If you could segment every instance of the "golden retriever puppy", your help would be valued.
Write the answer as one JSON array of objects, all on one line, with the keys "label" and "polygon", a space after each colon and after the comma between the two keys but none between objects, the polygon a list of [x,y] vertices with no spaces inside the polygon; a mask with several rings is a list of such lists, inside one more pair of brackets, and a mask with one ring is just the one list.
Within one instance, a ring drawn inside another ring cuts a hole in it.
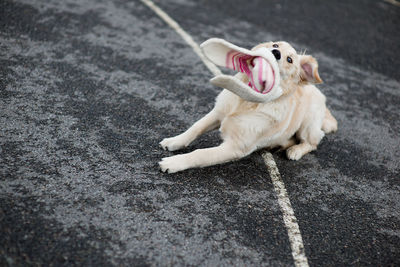
[{"label": "golden retriever puppy", "polygon": [[[162,140],[160,144],[163,149],[174,151],[186,147],[202,133],[219,128],[223,141],[219,146],[196,150],[190,153],[182,154],[164,158],[158,163],[163,172],[173,173],[191,168],[215,165],[242,158],[259,149],[279,147],[286,149],[287,157],[292,160],[298,160],[307,153],[316,149],[319,143],[326,133],[337,131],[337,122],[325,105],[326,98],[315,85],[322,82],[318,72],[318,63],[311,55],[299,55],[291,45],[286,42],[267,42],[254,47],[252,51],[262,48],[265,48],[272,53],[279,69],[279,83],[281,90],[281,94],[277,99],[264,103],[259,103],[247,101],[228,90],[223,90],[217,97],[215,106],[209,113],[180,135]],[[246,84],[249,83],[249,77],[243,73],[239,73],[234,76]]]}]

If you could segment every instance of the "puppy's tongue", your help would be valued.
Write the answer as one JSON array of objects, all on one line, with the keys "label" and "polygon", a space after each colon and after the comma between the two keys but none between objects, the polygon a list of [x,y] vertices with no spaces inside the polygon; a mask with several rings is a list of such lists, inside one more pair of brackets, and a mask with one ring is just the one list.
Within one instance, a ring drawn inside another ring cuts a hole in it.
[{"label": "puppy's tongue", "polygon": [[271,66],[268,61],[261,57],[255,57],[252,62],[252,68],[249,69],[250,73],[245,72],[249,78],[249,86],[259,93],[266,94],[271,91],[274,85],[275,81],[275,77],[274,72]]}]

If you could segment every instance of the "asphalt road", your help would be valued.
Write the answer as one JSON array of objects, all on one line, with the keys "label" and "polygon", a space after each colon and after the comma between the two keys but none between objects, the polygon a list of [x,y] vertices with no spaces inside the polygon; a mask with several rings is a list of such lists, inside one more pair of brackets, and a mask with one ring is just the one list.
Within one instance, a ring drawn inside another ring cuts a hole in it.
[{"label": "asphalt road", "polygon": [[[193,51],[173,30],[140,1],[58,0],[0,0],[0,266],[73,265],[96,266],[102,265],[157,266],[185,265],[222,266],[294,266],[289,240],[271,180],[259,152],[236,162],[169,175],[159,172],[157,161],[173,153],[160,150],[158,142],[164,138],[180,133],[212,108],[214,99],[221,90],[208,83],[212,75]],[[321,3],[315,0],[293,1],[253,1],[249,3],[217,0],[155,1],[199,43],[211,37],[220,37],[247,48],[268,40],[287,40],[299,51],[306,49],[318,59],[323,83],[320,87],[328,99],[328,105],[339,122],[339,131],[325,138],[317,150],[297,162],[288,161],[282,152],[273,153],[288,192],[301,232],[308,261],[311,266],[400,266],[400,81],[399,32],[400,8],[383,1],[338,1]],[[218,132],[211,132],[192,144],[186,151],[219,144]]]}]

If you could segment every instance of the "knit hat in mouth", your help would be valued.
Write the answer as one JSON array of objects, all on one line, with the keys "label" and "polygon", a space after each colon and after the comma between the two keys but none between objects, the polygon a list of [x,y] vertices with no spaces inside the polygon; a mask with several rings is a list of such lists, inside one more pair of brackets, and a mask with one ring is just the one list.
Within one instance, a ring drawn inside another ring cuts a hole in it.
[{"label": "knit hat in mouth", "polygon": [[278,63],[270,50],[264,47],[262,47],[254,51],[239,47],[228,42],[222,39],[212,38],[201,44],[202,50],[206,57],[218,66],[222,66],[231,69],[235,70],[244,74],[248,77],[248,85],[236,76],[226,75],[218,75],[211,80],[212,84],[229,90],[246,100],[254,102],[267,102],[275,100],[282,95],[282,90],[279,85],[280,79]]}]

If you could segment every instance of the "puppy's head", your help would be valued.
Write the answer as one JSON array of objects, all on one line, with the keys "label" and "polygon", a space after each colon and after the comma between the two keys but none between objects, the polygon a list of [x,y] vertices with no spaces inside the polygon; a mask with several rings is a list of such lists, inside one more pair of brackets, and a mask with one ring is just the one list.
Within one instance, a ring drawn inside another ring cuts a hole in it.
[{"label": "puppy's head", "polygon": [[318,64],[315,58],[309,55],[298,55],[295,49],[287,42],[280,41],[278,42],[269,42],[258,45],[251,50],[256,50],[262,47],[265,47],[271,51],[275,58],[279,66],[281,82],[281,86],[283,90],[283,94],[285,95],[291,92],[296,89],[298,85],[310,83],[315,84],[322,83],[321,79],[318,72]]}]

